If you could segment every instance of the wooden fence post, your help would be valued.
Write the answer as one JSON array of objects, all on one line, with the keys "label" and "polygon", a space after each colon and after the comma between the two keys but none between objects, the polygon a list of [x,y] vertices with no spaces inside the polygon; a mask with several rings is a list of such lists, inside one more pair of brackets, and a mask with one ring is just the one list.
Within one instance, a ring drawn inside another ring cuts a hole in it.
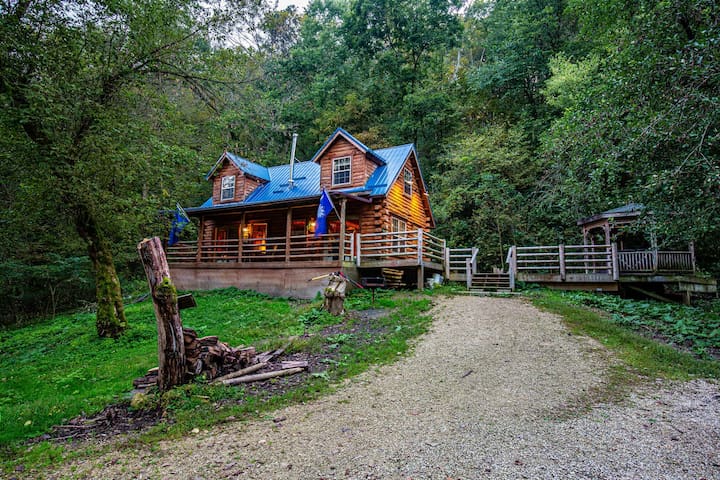
[{"label": "wooden fence post", "polygon": [[169,269],[160,239],[155,237],[141,241],[138,245],[138,252],[146,273],[153,301],[158,331],[158,357],[159,361],[158,384],[160,390],[165,391],[177,385],[183,384],[185,380],[186,361],[182,326],[177,301],[177,293],[175,287],[171,282]]},{"label": "wooden fence post", "polygon": [[451,249],[446,246],[447,245],[446,240],[443,240],[443,245],[445,246],[444,251],[444,261],[445,265],[444,271],[446,281],[447,280],[449,280],[450,276],[450,250]]},{"label": "wooden fence post", "polygon": [[619,281],[619,268],[617,244],[614,241],[611,245],[612,277],[614,281]]},{"label": "wooden fence post", "polygon": [[688,246],[690,254],[691,263],[692,269],[692,273],[695,274],[696,272],[696,262],[695,253],[694,242],[690,241]]},{"label": "wooden fence post", "polygon": [[516,247],[514,245],[510,247],[508,255],[509,259],[509,264],[508,268],[509,272],[509,282],[511,291],[515,291],[515,284],[517,269]]},{"label": "wooden fence post", "polygon": [[466,258],[466,286],[468,290],[471,288],[472,282],[472,271],[471,260],[470,258]]},{"label": "wooden fence post", "polygon": [[563,244],[558,245],[559,261],[560,276],[562,281],[565,281],[566,275],[565,252],[565,245]]}]

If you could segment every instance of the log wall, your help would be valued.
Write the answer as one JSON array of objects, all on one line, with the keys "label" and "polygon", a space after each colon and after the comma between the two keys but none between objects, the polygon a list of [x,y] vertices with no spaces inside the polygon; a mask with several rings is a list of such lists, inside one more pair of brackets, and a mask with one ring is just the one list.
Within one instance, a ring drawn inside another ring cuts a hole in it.
[{"label": "log wall", "polygon": [[[428,229],[430,226],[430,213],[426,208],[427,203],[423,201],[423,196],[425,192],[421,182],[419,169],[413,155],[411,155],[406,161],[397,178],[391,187],[385,200],[388,216],[383,222],[385,230],[390,232],[391,220],[390,216],[395,216],[404,220],[407,222],[408,230],[414,230],[419,228]],[[411,197],[404,193],[404,180],[403,173],[406,168],[410,169],[413,175],[412,194]]]},{"label": "log wall", "polygon": [[364,185],[369,177],[377,167],[374,162],[366,158],[365,154],[344,138],[338,137],[333,143],[323,154],[317,161],[321,164],[321,186],[329,190],[333,188],[332,181],[332,159],[349,156],[351,157],[351,183],[339,186],[339,188],[347,188],[353,186],[360,186]]}]

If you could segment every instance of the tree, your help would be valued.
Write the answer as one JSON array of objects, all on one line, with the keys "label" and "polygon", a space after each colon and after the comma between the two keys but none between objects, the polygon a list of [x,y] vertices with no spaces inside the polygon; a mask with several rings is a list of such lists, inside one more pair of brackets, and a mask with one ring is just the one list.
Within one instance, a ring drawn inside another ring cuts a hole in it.
[{"label": "tree", "polygon": [[[566,57],[556,59],[557,84],[548,83],[549,98],[564,110],[564,116],[553,125],[542,149],[549,165],[538,210],[546,210],[550,204],[574,205],[577,213],[589,214],[630,201],[645,203],[653,215],[662,240],[671,243],[695,240],[708,247],[720,239],[720,178],[719,174],[720,94],[718,46],[720,39],[717,10],[713,2],[694,0],[671,2],[633,2],[632,8],[624,9],[626,3],[620,0],[603,5],[572,2],[571,8],[583,10],[581,32],[596,37],[594,51],[585,57],[574,59]],[[608,16],[608,10],[625,12],[617,17]]]},{"label": "tree", "polygon": [[[8,3],[0,12],[0,101],[3,107],[2,130],[12,139],[4,155],[22,172],[25,200],[33,200],[35,215],[55,217],[70,226],[84,242],[94,270],[97,300],[97,331],[100,336],[118,337],[127,326],[118,277],[113,260],[112,239],[129,233],[123,222],[134,223],[136,232],[145,219],[155,216],[158,199],[168,194],[164,182],[170,166],[191,156],[190,152],[168,147],[162,132],[163,113],[155,117],[154,107],[158,107],[170,89],[181,91],[180,84],[192,89],[207,103],[212,103],[211,74],[203,67],[205,58],[211,54],[208,43],[212,29],[221,19],[209,4],[193,1],[66,2],[59,0]],[[24,221],[16,216],[14,222]]]}]

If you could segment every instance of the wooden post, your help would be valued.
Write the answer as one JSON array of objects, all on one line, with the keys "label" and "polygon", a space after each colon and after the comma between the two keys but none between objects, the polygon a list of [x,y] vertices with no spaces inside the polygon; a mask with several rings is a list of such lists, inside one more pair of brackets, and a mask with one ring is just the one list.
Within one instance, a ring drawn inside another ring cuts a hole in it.
[{"label": "wooden post", "polygon": [[201,215],[200,222],[198,232],[197,246],[196,255],[196,262],[199,263],[201,262],[202,254],[202,243],[204,238],[205,222],[205,217]]},{"label": "wooden post", "polygon": [[515,291],[515,285],[517,264],[516,259],[516,246],[511,246],[509,250],[509,255],[508,253],[509,261],[509,268],[508,266],[509,274],[509,282],[511,291]]},{"label": "wooden post", "polygon": [[185,365],[186,361],[182,326],[177,301],[177,293],[175,287],[171,282],[169,269],[160,239],[155,237],[141,241],[137,247],[149,284],[154,306],[158,331],[158,357],[159,361],[158,384],[160,390],[165,391],[177,385],[183,384],[185,380]]},{"label": "wooden post", "polygon": [[565,281],[566,275],[565,252],[565,248],[564,244],[560,244],[558,247],[559,258],[559,262],[560,276],[562,281]]},{"label": "wooden post", "polygon": [[357,237],[358,234],[354,232],[350,236],[350,261],[354,261],[355,257],[355,244]]},{"label": "wooden post", "polygon": [[286,224],[285,247],[285,262],[290,264],[291,242],[292,220],[292,207],[288,207],[286,218]]},{"label": "wooden post", "polygon": [[466,258],[466,284],[468,291],[471,287],[472,281],[472,271],[471,260],[470,258]]},{"label": "wooden post", "polygon": [[346,209],[347,199],[343,197],[340,201],[340,226],[339,253],[339,261],[341,266],[345,258],[345,243],[346,221]]},{"label": "wooden post", "polygon": [[421,227],[417,232],[417,251],[418,265],[422,265],[423,261],[423,230]]},{"label": "wooden post", "polygon": [[361,252],[362,234],[358,233],[357,232],[357,236],[356,257],[356,263],[357,267],[361,267]]},{"label": "wooden post", "polygon": [[696,272],[696,262],[695,253],[694,242],[690,241],[688,246],[691,258],[692,271],[694,275]]},{"label": "wooden post", "polygon": [[447,245],[446,240],[443,240],[444,250],[444,272],[446,280],[449,280],[450,276],[450,249],[445,245]]},{"label": "wooden post", "polygon": [[477,271],[477,261],[476,259],[479,252],[479,249],[476,247],[472,247],[471,253],[472,255],[471,271],[471,275],[473,275],[478,272]]},{"label": "wooden post", "polygon": [[611,247],[612,275],[613,281],[619,281],[619,270],[618,253],[617,242],[612,242]]},{"label": "wooden post", "polygon": [[238,253],[238,263],[242,262],[243,247],[246,224],[245,225],[246,218],[246,214],[244,211],[241,217],[239,236]]}]

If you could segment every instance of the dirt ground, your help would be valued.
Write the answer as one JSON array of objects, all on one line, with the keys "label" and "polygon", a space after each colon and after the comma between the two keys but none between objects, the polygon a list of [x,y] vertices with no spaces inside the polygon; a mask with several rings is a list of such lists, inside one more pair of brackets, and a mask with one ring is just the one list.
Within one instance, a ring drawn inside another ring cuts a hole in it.
[{"label": "dirt ground", "polygon": [[565,478],[609,479],[636,478],[671,479],[720,478],[720,392],[717,385],[699,380],[686,383],[657,382],[641,387],[619,403],[599,404],[594,401],[603,384],[612,357],[594,341],[569,334],[558,317],[535,309],[523,300],[467,296],[442,299],[432,313],[436,319],[432,331],[419,341],[413,354],[388,367],[377,368],[345,383],[337,392],[310,403],[284,408],[263,421],[229,423],[149,448],[115,450],[93,460],[78,460],[49,475],[53,478],[81,478],[176,479],[251,478],[274,479],[410,479]]}]

